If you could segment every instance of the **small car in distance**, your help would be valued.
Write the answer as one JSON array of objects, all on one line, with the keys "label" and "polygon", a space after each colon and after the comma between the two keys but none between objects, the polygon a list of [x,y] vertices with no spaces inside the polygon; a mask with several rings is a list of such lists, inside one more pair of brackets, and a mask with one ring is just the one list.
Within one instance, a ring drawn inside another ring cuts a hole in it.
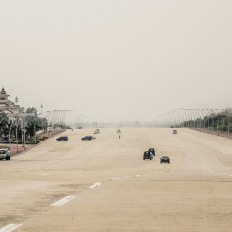
[{"label": "small car in distance", "polygon": [[152,153],[153,156],[155,156],[155,149],[154,148],[150,148],[147,150],[151,153]]},{"label": "small car in distance", "polygon": [[177,134],[177,130],[173,130],[173,134]]},{"label": "small car in distance", "polygon": [[86,136],[80,139],[83,141],[90,141],[96,138],[92,136]]},{"label": "small car in distance", "polygon": [[1,148],[0,151],[0,160],[5,160],[3,159],[7,160],[10,160],[11,156],[10,157],[10,152],[8,148]]},{"label": "small car in distance", "polygon": [[56,139],[58,141],[68,141],[68,137],[66,136],[62,136]]},{"label": "small car in distance", "polygon": [[153,156],[149,151],[145,151],[143,155],[143,160],[148,159],[152,160]]},{"label": "small car in distance", "polygon": [[160,163],[170,163],[170,158],[167,156],[162,156],[160,159]]},{"label": "small car in distance", "polygon": [[94,129],[96,130],[92,133],[95,134],[100,134],[100,130],[98,129]]}]

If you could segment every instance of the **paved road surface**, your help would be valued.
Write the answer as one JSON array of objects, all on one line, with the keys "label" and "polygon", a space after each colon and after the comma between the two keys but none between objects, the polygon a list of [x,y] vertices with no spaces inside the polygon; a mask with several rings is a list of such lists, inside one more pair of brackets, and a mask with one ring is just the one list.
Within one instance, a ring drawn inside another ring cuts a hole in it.
[{"label": "paved road surface", "polygon": [[[232,144],[231,140],[186,129],[179,129],[177,135],[173,135],[171,129],[142,128],[122,128],[121,138],[119,139],[116,129],[102,129],[100,134],[96,135],[96,140],[83,142],[80,137],[91,134],[94,130],[84,130],[68,131],[63,134],[69,136],[69,142],[56,142],[54,138],[9,161],[0,161],[0,232],[18,231],[49,232],[54,231],[58,232],[91,231],[95,232],[114,231],[153,232],[157,231],[192,232],[199,231],[232,232]],[[142,153],[150,147],[154,147],[158,153],[153,160],[142,160]],[[171,159],[171,164],[160,164],[159,159],[162,155],[168,155]]]}]

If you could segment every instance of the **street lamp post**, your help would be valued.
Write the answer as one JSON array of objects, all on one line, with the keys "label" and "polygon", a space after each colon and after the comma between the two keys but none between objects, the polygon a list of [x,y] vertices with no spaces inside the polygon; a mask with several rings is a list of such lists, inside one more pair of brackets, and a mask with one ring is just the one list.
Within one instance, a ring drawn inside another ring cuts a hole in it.
[{"label": "street lamp post", "polygon": [[18,114],[16,114],[16,136],[17,150],[17,155],[18,153]]}]

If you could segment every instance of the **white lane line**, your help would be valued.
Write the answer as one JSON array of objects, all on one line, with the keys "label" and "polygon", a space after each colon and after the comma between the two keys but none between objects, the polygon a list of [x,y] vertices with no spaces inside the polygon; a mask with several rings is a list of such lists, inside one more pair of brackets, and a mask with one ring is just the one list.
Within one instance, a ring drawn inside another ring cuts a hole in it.
[{"label": "white lane line", "polygon": [[22,226],[22,224],[9,224],[4,227],[0,229],[0,232],[10,232]]},{"label": "white lane line", "polygon": [[218,173],[222,175],[232,176],[231,174],[223,173]]},{"label": "white lane line", "polygon": [[89,187],[89,189],[93,189],[100,186],[102,183],[103,182],[97,182],[95,183]]},{"label": "white lane line", "polygon": [[123,176],[125,177],[121,177],[124,179],[132,178],[134,176]]},{"label": "white lane line", "polygon": [[202,162],[204,170],[205,169],[207,169],[204,161],[203,160],[202,155],[200,153],[199,155]]},{"label": "white lane line", "polygon": [[217,163],[228,170],[230,170],[230,168],[224,165],[217,159],[215,155],[213,155],[210,151],[210,154],[212,154]]},{"label": "white lane line", "polygon": [[185,161],[183,165],[182,164],[181,168],[184,168],[188,160],[187,154],[186,153]]},{"label": "white lane line", "polygon": [[121,178],[119,177],[115,177],[111,178],[111,180],[117,180]]},{"label": "white lane line", "polygon": [[67,203],[75,198],[77,196],[72,195],[68,195],[70,196],[67,196],[63,198],[52,204],[50,205],[53,206],[61,206]]}]

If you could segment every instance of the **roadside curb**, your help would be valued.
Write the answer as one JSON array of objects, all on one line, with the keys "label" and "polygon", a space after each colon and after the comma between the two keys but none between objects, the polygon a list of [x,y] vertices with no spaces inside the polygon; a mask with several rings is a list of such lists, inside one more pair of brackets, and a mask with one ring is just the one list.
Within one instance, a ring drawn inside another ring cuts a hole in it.
[{"label": "roadside curb", "polygon": [[213,131],[203,130],[199,128],[200,129],[196,128],[189,128],[191,129],[202,133],[209,134],[215,136],[221,137],[222,138],[226,138],[231,140],[232,138],[232,136],[230,135],[225,134],[218,132],[220,133]]}]

